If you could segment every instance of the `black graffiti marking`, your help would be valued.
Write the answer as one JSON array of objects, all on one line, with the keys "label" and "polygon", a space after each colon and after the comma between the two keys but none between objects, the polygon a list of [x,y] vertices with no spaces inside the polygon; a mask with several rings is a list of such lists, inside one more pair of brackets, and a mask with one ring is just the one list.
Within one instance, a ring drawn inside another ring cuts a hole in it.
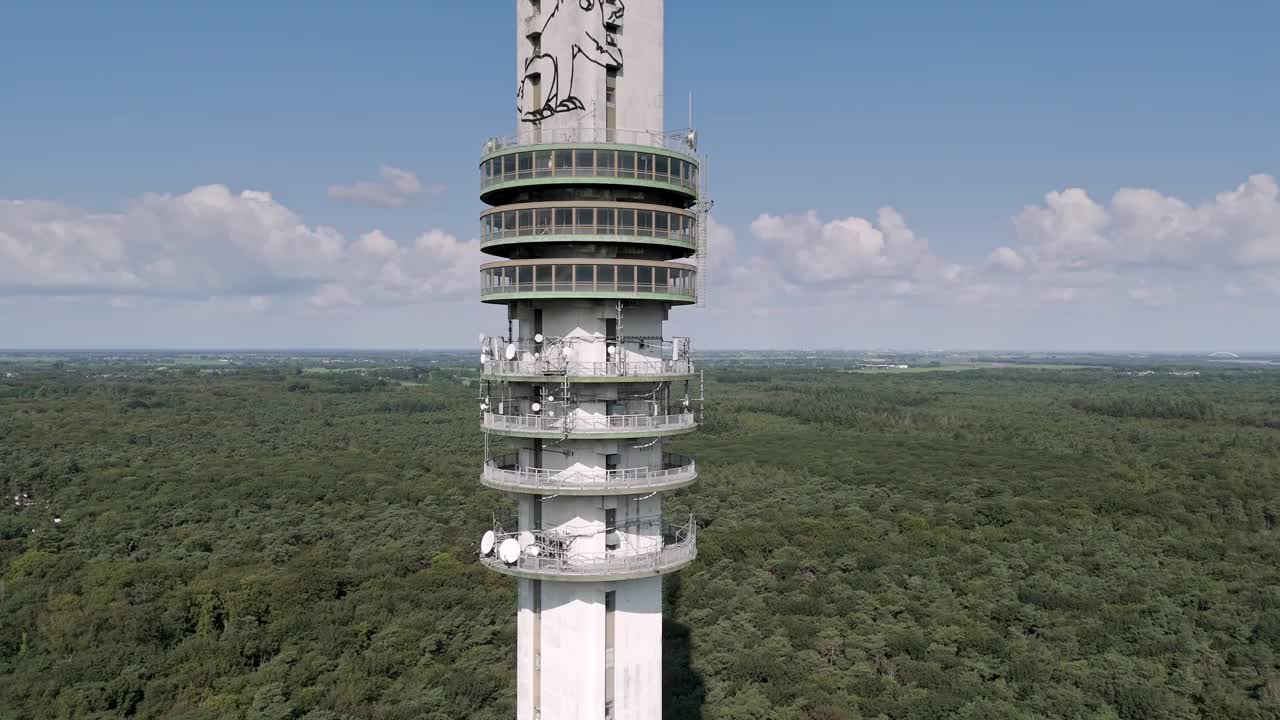
[{"label": "black graffiti marking", "polygon": [[[608,31],[608,26],[618,24],[625,16],[625,4],[620,0],[611,4],[598,0],[576,0],[579,12],[592,13],[599,11],[599,27],[584,31],[581,38],[569,39],[564,47],[531,55],[524,63],[524,72],[517,95],[517,108],[523,122],[536,123],[562,112],[585,111],[586,107],[574,91],[574,85],[578,59],[583,58],[603,68],[623,67],[624,58],[615,36]],[[535,75],[543,79],[544,98],[540,107],[525,109],[526,90]],[[554,0],[556,6],[549,11],[541,30],[544,36],[564,7],[566,0]],[[562,88],[563,65],[561,59],[567,54],[568,76],[567,87]]]}]

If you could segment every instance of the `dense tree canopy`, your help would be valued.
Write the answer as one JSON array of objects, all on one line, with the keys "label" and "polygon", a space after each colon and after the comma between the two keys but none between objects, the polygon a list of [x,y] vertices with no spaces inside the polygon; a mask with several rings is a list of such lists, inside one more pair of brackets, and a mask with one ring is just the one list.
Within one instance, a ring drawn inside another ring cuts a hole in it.
[{"label": "dense tree canopy", "polygon": [[[701,522],[698,562],[667,580],[666,671],[668,718],[718,720],[919,718],[1280,719],[1280,373],[1215,371],[1195,376],[1128,376],[1105,370],[1017,370],[871,375],[779,367],[723,368],[709,372],[707,426],[675,448],[698,458],[701,482],[667,499],[672,516],[695,511]],[[514,584],[476,564],[475,540],[507,500],[477,482],[484,441],[477,427],[473,370],[438,365],[324,372],[283,364],[218,372],[72,366],[0,374],[0,479],[18,499],[0,514],[0,718],[508,719],[514,716]]]}]

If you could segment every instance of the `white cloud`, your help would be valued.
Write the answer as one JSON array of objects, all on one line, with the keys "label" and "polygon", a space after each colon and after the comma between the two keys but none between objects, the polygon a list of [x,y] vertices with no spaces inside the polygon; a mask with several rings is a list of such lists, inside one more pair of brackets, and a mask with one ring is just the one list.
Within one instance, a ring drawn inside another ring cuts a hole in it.
[{"label": "white cloud", "polygon": [[308,224],[266,192],[246,191],[237,194],[220,185],[209,185],[181,195],[146,194],[118,213],[94,213],[53,203],[0,201],[0,295],[122,295],[207,298],[250,298],[250,310],[268,306],[272,297],[306,297],[315,306],[330,307],[368,302],[395,303],[454,298],[476,286],[481,255],[476,241],[463,241],[439,231],[430,231],[403,245],[376,229],[349,243],[335,228]]},{"label": "white cloud", "polygon": [[414,172],[383,164],[380,168],[381,182],[360,181],[347,185],[333,185],[328,188],[327,194],[330,199],[361,203],[390,208],[403,207],[409,203],[413,196],[426,192],[430,194],[440,194],[446,191],[446,186],[439,184],[425,186]]},{"label": "white cloud", "polygon": [[894,208],[882,208],[878,214],[878,224],[856,216],[824,221],[812,210],[802,215],[777,216],[766,214],[759,215],[751,224],[752,233],[766,244],[766,253],[772,256],[792,280],[808,283],[827,283],[875,277],[890,278],[911,274],[914,268],[927,254],[927,243],[917,238]]},{"label": "white cloud", "polygon": [[1008,272],[1017,273],[1022,272],[1026,266],[1026,261],[1014,250],[1006,246],[1001,246],[991,253],[987,260],[987,265],[992,268]]},{"label": "white cloud", "polygon": [[1206,270],[1241,271],[1280,264],[1280,191],[1273,176],[1255,174],[1231,191],[1220,193],[1210,202],[1196,206],[1151,189],[1127,188],[1117,191],[1106,206],[1093,201],[1083,189],[1076,188],[1046,194],[1044,206],[1027,207],[1013,219],[1016,231],[1023,244],[1021,252],[1036,272],[1064,272],[1101,269],[1134,271],[1157,268],[1202,271]]}]

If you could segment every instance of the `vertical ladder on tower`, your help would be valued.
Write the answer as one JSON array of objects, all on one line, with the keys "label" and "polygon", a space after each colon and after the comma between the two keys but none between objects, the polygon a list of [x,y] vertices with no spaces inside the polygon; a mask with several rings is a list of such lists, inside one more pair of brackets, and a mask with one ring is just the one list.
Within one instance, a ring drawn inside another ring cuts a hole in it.
[{"label": "vertical ladder on tower", "polygon": [[710,285],[709,262],[709,215],[714,203],[710,198],[707,191],[708,179],[707,158],[703,157],[700,178],[699,196],[694,208],[696,214],[697,230],[697,244],[695,257],[697,272],[697,299],[696,306],[700,308],[706,308]]}]

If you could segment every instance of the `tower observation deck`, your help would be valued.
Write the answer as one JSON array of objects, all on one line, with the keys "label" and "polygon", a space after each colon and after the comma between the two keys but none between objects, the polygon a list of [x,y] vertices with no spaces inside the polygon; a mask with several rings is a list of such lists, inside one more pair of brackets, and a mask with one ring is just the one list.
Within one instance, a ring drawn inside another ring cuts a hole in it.
[{"label": "tower observation deck", "polygon": [[706,236],[700,160],[693,131],[665,132],[663,128],[663,0],[516,0],[517,133],[485,142],[480,162],[482,250],[496,258],[481,267],[481,301],[507,307],[506,334],[482,339],[481,424],[488,448],[480,482],[515,496],[518,514],[496,525],[481,543],[482,563],[518,581],[517,718],[523,720],[659,720],[662,712],[662,577],[695,560],[697,527],[692,517],[664,518],[663,494],[692,484],[698,476],[694,459],[667,452],[668,438],[696,430],[701,421],[702,387],[689,339],[663,334],[671,308],[696,303]]}]

